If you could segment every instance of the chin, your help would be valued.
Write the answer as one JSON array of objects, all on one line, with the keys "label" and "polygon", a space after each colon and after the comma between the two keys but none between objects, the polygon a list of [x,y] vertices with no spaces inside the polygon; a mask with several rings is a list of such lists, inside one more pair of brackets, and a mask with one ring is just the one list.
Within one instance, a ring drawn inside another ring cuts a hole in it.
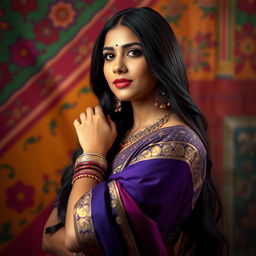
[{"label": "chin", "polygon": [[117,93],[116,94],[115,93],[116,97],[122,101],[130,101],[134,98],[128,95],[121,95]]}]

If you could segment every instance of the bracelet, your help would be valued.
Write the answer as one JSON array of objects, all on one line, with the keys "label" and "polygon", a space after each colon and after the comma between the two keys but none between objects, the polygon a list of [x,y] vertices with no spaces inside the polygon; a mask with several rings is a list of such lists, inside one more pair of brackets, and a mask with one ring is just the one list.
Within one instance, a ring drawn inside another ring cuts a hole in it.
[{"label": "bracelet", "polygon": [[80,175],[84,174],[88,174],[97,176],[99,179],[103,180],[103,178],[102,174],[97,171],[90,169],[85,169],[83,170],[82,170],[78,172],[73,175],[72,179]]},{"label": "bracelet", "polygon": [[81,178],[90,178],[95,180],[99,183],[102,181],[100,180],[96,177],[94,175],[84,174],[85,175],[81,175],[72,180],[72,187],[74,185],[75,181],[76,181]]},{"label": "bracelet", "polygon": [[89,156],[89,155],[98,157],[105,161],[107,160],[101,155],[94,153],[84,153],[78,156]]},{"label": "bracelet", "polygon": [[87,164],[92,166],[96,166],[102,168],[97,162],[89,161],[83,161],[79,162],[76,166],[76,168],[77,168],[83,165]]},{"label": "bracelet", "polygon": [[92,165],[82,164],[80,166],[80,163],[78,167],[76,167],[76,169],[74,171],[74,175],[79,172],[86,169],[91,169],[96,171],[100,173],[103,177],[105,176],[105,172],[101,167]]},{"label": "bracelet", "polygon": [[72,181],[72,185],[74,184],[77,179],[84,178],[90,178],[94,179],[99,183],[103,181],[103,179],[102,175],[98,172],[93,170],[88,169],[86,170],[81,171],[77,172],[74,176],[73,174]]},{"label": "bracelet", "polygon": [[107,162],[105,158],[103,156],[93,153],[85,153],[77,157],[75,164],[75,169],[80,163],[85,162],[93,162],[95,163],[103,169],[106,170],[107,166]]}]

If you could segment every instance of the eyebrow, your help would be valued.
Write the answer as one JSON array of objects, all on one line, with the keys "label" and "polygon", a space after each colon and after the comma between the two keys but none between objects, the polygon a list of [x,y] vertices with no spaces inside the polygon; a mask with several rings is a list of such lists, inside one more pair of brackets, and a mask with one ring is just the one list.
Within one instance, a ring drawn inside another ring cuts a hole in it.
[{"label": "eyebrow", "polygon": [[[135,42],[130,42],[132,43],[128,43],[121,46],[122,49],[125,49],[135,45],[142,46],[141,43]],[[103,51],[106,50],[114,50],[114,47],[103,47]]]}]

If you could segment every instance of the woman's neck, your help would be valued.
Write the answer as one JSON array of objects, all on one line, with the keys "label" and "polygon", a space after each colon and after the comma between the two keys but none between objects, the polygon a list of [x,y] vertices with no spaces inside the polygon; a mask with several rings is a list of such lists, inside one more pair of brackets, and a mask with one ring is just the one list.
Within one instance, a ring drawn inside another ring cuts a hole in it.
[{"label": "woman's neck", "polygon": [[129,132],[134,133],[140,130],[150,126],[164,116],[170,112],[169,110],[161,109],[155,106],[152,100],[148,100],[150,101],[146,101],[132,102],[133,113],[134,117],[134,122],[133,126]]}]

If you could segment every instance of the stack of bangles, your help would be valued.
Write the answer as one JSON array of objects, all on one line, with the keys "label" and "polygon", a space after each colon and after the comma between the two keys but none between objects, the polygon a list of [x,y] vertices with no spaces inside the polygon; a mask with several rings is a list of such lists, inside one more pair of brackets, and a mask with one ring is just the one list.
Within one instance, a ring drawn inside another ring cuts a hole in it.
[{"label": "stack of bangles", "polygon": [[105,172],[107,167],[107,163],[105,158],[103,156],[93,153],[85,153],[77,157],[75,164],[75,168],[74,173],[72,179],[72,185],[74,185],[75,181],[81,178],[90,178],[95,180],[99,183],[103,181],[104,180]]}]

